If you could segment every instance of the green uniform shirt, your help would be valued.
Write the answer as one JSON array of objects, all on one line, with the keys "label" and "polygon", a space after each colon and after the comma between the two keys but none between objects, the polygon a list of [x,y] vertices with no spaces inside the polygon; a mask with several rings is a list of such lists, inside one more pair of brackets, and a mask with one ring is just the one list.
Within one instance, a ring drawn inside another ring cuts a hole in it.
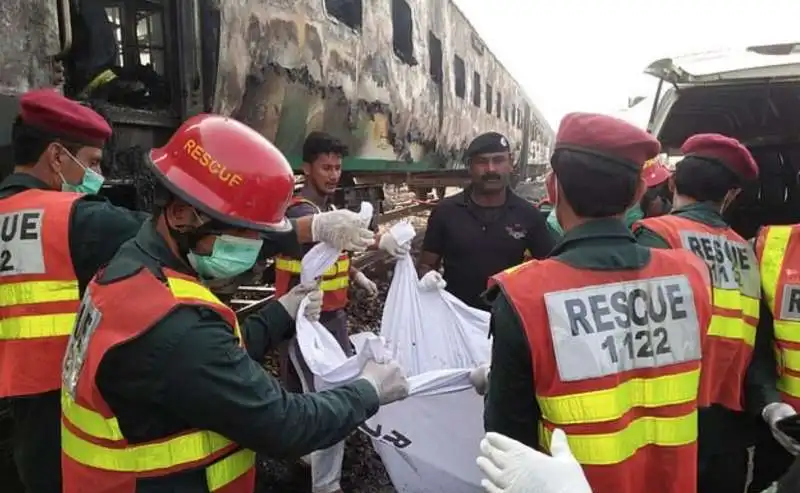
[{"label": "green uniform shirt", "polygon": [[[39,395],[8,399],[15,426],[15,459],[21,476],[31,493],[60,491],[60,403],[58,390]],[[114,206],[104,198],[97,196],[87,196],[74,203],[69,226],[69,250],[81,294],[98,269],[109,261],[124,242],[135,236],[142,223],[149,215]],[[7,176],[0,184],[0,200],[30,189],[49,190],[48,186],[37,178],[27,174],[17,173]]]},{"label": "green uniform shirt", "polygon": [[[534,376],[529,344],[521,322],[516,312],[500,289],[492,288],[487,296],[494,297],[490,330],[493,335],[491,380],[485,400],[484,422],[486,431],[500,432],[533,447],[538,447],[538,424],[541,414],[533,392]],[[585,223],[566,232],[550,255],[575,268],[602,271],[638,270],[647,265],[650,259],[650,250],[636,243],[630,231],[620,219],[597,219]]]},{"label": "green uniform shirt", "polygon": [[[314,450],[328,447],[342,440],[379,409],[378,397],[370,382],[359,380],[332,390],[311,394],[292,394],[283,390],[278,381],[266,372],[260,364],[266,352],[294,335],[294,321],[279,303],[272,302],[242,322],[241,329],[246,349],[239,346],[231,328],[215,311],[201,307],[185,305],[176,309],[140,337],[108,351],[98,368],[97,385],[117,418],[122,431],[130,443],[140,443],[194,428],[215,431],[245,447],[270,457],[297,458]],[[132,274],[143,266],[160,276],[162,266],[191,275],[183,264],[169,249],[151,223],[146,223],[135,239],[125,244],[102,274],[102,282],[110,282]],[[172,477],[140,480],[137,493],[153,493],[163,491],[205,491],[205,475],[202,469]]]},{"label": "green uniform shirt", "polygon": [[[748,413],[736,413],[720,406],[714,406],[700,410],[700,452],[705,455],[723,453],[733,447],[747,447],[753,443],[758,432],[763,431],[764,426],[760,418],[761,411],[767,404],[781,401],[776,386],[777,377],[775,356],[773,351],[772,316],[762,301],[759,324],[757,330],[752,359],[748,367],[745,382],[745,409]],[[718,206],[707,203],[696,203],[674,210],[672,214],[713,227],[728,227],[726,223],[719,212]],[[655,248],[670,248],[668,242],[652,230],[640,226],[635,233],[638,243]]]}]

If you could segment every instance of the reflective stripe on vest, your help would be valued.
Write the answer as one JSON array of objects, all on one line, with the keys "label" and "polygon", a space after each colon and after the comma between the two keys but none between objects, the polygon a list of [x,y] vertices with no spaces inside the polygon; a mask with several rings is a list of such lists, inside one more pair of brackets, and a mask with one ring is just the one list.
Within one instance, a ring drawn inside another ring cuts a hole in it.
[{"label": "reflective stripe on vest", "polygon": [[[193,430],[145,443],[129,444],[119,426],[118,422],[102,399],[97,401],[100,408],[93,409],[79,403],[80,395],[97,391],[94,382],[80,382],[80,378],[88,378],[83,368],[78,370],[80,376],[76,383],[76,398],[71,397],[68,384],[71,380],[66,375],[67,361],[78,356],[72,352],[72,342],[65,363],[65,387],[61,393],[62,415],[62,450],[64,455],[76,463],[65,465],[64,492],[79,491],[70,489],[73,477],[67,473],[76,473],[74,467],[86,467],[100,470],[103,474],[130,473],[137,477],[163,476],[175,472],[205,465],[206,480],[209,491],[249,493],[254,486],[228,487],[242,479],[245,474],[254,475],[255,453],[249,450],[241,449],[230,440],[215,432]],[[214,310],[232,325],[240,342],[241,334],[235,315],[212,293],[198,281],[169,272],[167,276],[168,292],[163,289],[164,285],[148,272],[141,272],[131,278],[102,286],[91,284],[86,296],[95,296],[96,289],[105,290],[112,289],[128,291],[142,289],[156,297],[161,293],[171,293],[173,298],[162,304],[163,308],[149,320],[145,316],[143,322],[151,325],[177,304],[201,304]],[[99,320],[110,316],[101,310]],[[120,490],[121,493],[132,493],[133,490]],[[89,338],[87,345],[91,345],[93,338]],[[142,300],[129,300],[134,303]]]},{"label": "reflective stripe on vest", "polygon": [[706,360],[701,380],[702,394],[707,395],[710,401],[735,411],[743,410],[743,389],[747,368],[751,359],[760,312],[760,280],[755,253],[746,241],[728,227],[714,227],[679,216],[669,215],[644,219],[636,223],[633,228],[646,227],[659,235],[673,248],[689,251],[705,262],[711,272],[713,313],[708,335],[712,336],[704,353]]},{"label": "reflective stripe on vest", "polygon": [[[701,348],[711,319],[709,274],[704,264],[690,253],[679,250],[654,250],[649,265],[639,270],[612,272],[579,270],[553,259],[526,262],[493,277],[520,318],[530,347],[535,394],[541,416],[537,426],[541,448],[548,451],[552,429],[561,428],[566,432],[571,450],[583,467],[594,493],[639,493],[656,484],[660,493],[691,493],[696,491],[697,417]],[[641,317],[649,302],[633,298],[651,293],[662,293],[652,301],[653,319],[635,324],[632,316]],[[667,290],[675,288],[676,297],[667,301]],[[634,303],[632,311],[619,303]],[[659,463],[660,467],[655,469],[643,465]]]},{"label": "reflective stripe on vest", "polygon": [[791,302],[791,285],[800,288],[800,278],[794,274],[796,268],[800,268],[800,257],[796,260],[794,235],[795,226],[768,226],[761,230],[758,239],[762,287],[765,300],[773,316],[775,341],[780,376],[777,385],[785,401],[795,406],[800,405],[800,312],[784,305]]},{"label": "reflective stripe on vest", "polygon": [[73,266],[68,242],[70,219],[74,203],[83,195],[79,194],[44,190],[27,190],[0,200],[0,319],[0,397],[32,395],[55,390],[60,386],[60,368],[69,335],[73,327],[80,298],[77,278]]}]

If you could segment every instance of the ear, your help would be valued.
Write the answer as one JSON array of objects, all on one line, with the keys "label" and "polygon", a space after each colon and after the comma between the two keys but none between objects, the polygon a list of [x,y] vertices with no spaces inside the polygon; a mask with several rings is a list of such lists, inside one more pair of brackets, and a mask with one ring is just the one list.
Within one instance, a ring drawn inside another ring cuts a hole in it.
[{"label": "ear", "polygon": [[671,194],[674,195],[676,190],[674,174],[669,177],[668,182],[668,187]]},{"label": "ear", "polygon": [[55,142],[51,142],[45,149],[40,158],[46,160],[53,172],[57,174],[62,173],[63,163],[61,157],[62,153],[60,145]]},{"label": "ear", "polygon": [[312,165],[309,163],[304,162],[302,165],[302,169],[303,173],[305,176],[309,176],[311,173],[312,169]]}]

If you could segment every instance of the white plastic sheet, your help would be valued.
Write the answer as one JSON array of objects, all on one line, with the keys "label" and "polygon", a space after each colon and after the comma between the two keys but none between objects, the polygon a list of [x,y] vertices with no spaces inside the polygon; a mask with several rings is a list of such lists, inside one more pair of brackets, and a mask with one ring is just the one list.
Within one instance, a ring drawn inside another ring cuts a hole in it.
[{"label": "white plastic sheet", "polygon": [[[469,384],[469,371],[490,358],[490,344],[488,338],[489,314],[467,306],[445,291],[424,292],[420,290],[412,259],[408,256],[398,260],[383,313],[380,337],[370,333],[355,334],[352,338],[357,354],[348,359],[334,338],[322,325],[300,318],[297,324],[297,338],[302,353],[320,389],[343,384],[357,377],[367,360],[395,358],[403,367],[410,379],[410,395],[407,399],[385,406],[361,428],[371,436],[397,491],[403,493],[480,493],[480,474],[475,464],[483,431],[482,418],[483,402]],[[314,279],[336,260],[338,253],[326,245],[316,245],[303,259],[302,280]],[[389,231],[400,241],[410,241],[414,234],[412,226],[401,222]]]}]

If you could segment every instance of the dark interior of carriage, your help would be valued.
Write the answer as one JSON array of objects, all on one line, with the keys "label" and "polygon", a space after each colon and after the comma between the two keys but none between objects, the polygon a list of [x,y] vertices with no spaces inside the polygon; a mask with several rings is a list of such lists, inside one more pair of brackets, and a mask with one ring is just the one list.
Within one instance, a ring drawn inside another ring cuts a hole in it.
[{"label": "dark interior of carriage", "polygon": [[686,87],[679,89],[679,96],[658,136],[666,149],[675,150],[692,134],[710,132],[724,134],[738,139],[749,146],[760,167],[760,180],[746,189],[729,209],[726,215],[733,227],[746,238],[754,237],[759,226],[766,224],[783,224],[800,222],[800,82],[786,82],[776,83],[763,82],[737,85],[729,84],[698,87]]}]

